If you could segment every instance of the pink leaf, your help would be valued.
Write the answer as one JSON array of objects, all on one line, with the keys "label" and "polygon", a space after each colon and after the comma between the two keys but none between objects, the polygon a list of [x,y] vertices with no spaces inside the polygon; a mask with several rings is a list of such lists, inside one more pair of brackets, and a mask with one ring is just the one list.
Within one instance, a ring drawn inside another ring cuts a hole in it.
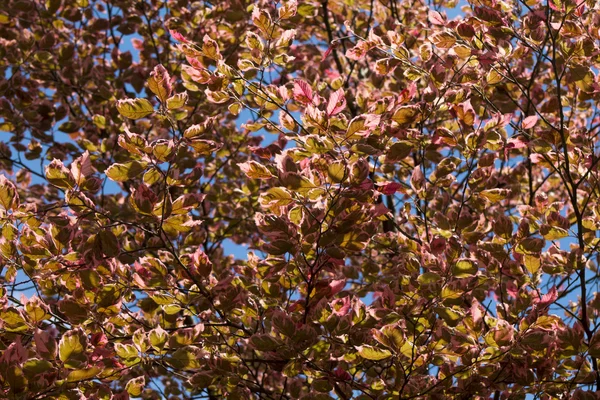
[{"label": "pink leaf", "polygon": [[314,95],[311,87],[306,81],[297,79],[294,83],[294,88],[293,93],[294,99],[300,102],[305,104],[312,103]]},{"label": "pink leaf", "polygon": [[474,298],[470,309],[471,315],[475,324],[478,324],[481,320],[483,315],[478,301]]},{"label": "pink leaf", "polygon": [[176,40],[183,43],[188,43],[189,41],[180,33],[174,30],[169,30],[170,35]]},{"label": "pink leaf", "polygon": [[327,107],[326,111],[328,116],[332,116],[337,114],[345,108],[346,104],[346,100],[344,96],[344,92],[342,88],[340,88],[330,96]]},{"label": "pink leaf", "polygon": [[433,10],[428,13],[428,17],[429,21],[430,22],[434,25],[445,25],[446,23],[445,17],[441,14],[438,12]]},{"label": "pink leaf", "polygon": [[506,157],[511,149],[516,149],[523,148],[527,147],[527,143],[523,141],[523,140],[519,138],[514,137],[509,139],[508,138],[504,151]]},{"label": "pink leaf", "polygon": [[538,300],[537,305],[538,309],[546,308],[547,307],[557,300],[558,296],[558,292],[556,286],[553,286],[550,290],[549,292],[544,295]]},{"label": "pink leaf", "polygon": [[527,117],[523,120],[522,125],[523,129],[529,129],[533,127],[537,123],[538,119],[538,117],[536,116],[530,116],[528,117]]},{"label": "pink leaf", "polygon": [[334,280],[329,283],[330,292],[329,293],[330,295],[334,295],[338,293],[344,288],[346,284],[346,280],[344,279],[340,279],[342,280]]}]

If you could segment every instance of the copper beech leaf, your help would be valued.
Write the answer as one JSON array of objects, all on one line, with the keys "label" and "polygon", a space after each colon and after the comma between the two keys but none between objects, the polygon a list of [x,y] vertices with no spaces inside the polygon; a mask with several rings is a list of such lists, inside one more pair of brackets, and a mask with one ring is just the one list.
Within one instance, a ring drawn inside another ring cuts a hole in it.
[{"label": "copper beech leaf", "polygon": [[[147,82],[149,88],[158,98],[163,105],[171,95],[172,91],[172,88],[170,80],[171,79],[167,71],[163,66],[159,64],[154,69],[150,74],[150,76]],[[136,119],[144,117],[148,114],[137,117],[132,116],[125,114],[119,108],[119,112],[123,115],[129,118]],[[149,102],[145,101],[149,104],[151,109],[152,108]],[[143,100],[141,99],[135,99],[138,100]]]},{"label": "copper beech leaf", "polygon": [[84,365],[87,361],[87,357],[85,353],[87,344],[87,341],[82,330],[72,330],[65,333],[61,339],[58,346],[60,359],[67,368],[77,369]]},{"label": "copper beech leaf", "polygon": [[127,118],[134,119],[134,120],[143,118],[153,113],[154,109],[151,103],[146,99],[137,98],[135,99],[118,100],[117,105],[117,109],[121,115]]},{"label": "copper beech leaf", "polygon": [[7,210],[14,208],[19,203],[19,199],[17,191],[15,185],[4,176],[0,174],[0,206]]},{"label": "copper beech leaf", "polygon": [[121,164],[117,163],[112,165],[107,169],[105,173],[111,180],[119,182],[123,182],[131,179],[137,176],[143,172],[146,167],[147,163],[146,162],[132,161],[127,163]]},{"label": "copper beech leaf", "polygon": [[367,345],[360,346],[355,346],[360,356],[368,360],[377,361],[383,360],[392,356],[392,353],[386,349],[382,349],[375,347]]}]

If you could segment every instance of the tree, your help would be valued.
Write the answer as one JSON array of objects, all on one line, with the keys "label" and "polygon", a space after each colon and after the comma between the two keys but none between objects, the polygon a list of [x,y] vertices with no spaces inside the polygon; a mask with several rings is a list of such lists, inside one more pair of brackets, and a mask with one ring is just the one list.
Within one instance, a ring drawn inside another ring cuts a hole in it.
[{"label": "tree", "polygon": [[[0,395],[8,399],[246,398],[280,399],[481,398],[599,398],[600,316],[598,262],[600,214],[599,5],[593,0],[468,0],[457,13],[455,0],[372,0],[184,1],[6,0],[0,12],[0,207],[2,287],[0,302]],[[229,243],[247,246],[247,255],[231,254]]]}]

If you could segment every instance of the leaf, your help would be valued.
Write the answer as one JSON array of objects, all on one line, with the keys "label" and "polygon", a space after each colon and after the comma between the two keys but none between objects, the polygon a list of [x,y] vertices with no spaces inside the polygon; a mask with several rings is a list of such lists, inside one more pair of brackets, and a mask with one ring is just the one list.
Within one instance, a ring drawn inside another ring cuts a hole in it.
[{"label": "leaf", "polygon": [[139,352],[137,348],[133,345],[129,344],[115,343],[115,351],[117,355],[121,358],[126,360],[129,359],[133,359],[138,358],[139,354]]},{"label": "leaf", "polygon": [[299,102],[304,104],[308,104],[312,103],[314,95],[312,89],[308,83],[303,80],[298,79],[294,81],[293,96],[295,100]]},{"label": "leaf", "polygon": [[75,187],[76,183],[71,171],[68,170],[60,160],[54,159],[46,168],[46,178],[49,182],[58,187],[64,189],[70,189]]},{"label": "leaf", "polygon": [[461,315],[454,310],[448,307],[435,307],[434,309],[437,314],[449,325],[447,326],[453,327],[457,326],[461,319]]},{"label": "leaf", "polygon": [[509,190],[505,189],[493,188],[495,189],[491,189],[480,191],[480,195],[488,200],[493,203],[495,203],[501,200],[503,200],[510,194]]},{"label": "leaf", "polygon": [[245,173],[247,177],[254,179],[269,179],[275,176],[264,166],[255,161],[249,161],[244,163],[238,163],[238,167]]},{"label": "leaf", "polygon": [[77,185],[81,185],[86,178],[93,174],[93,168],[90,157],[89,152],[86,150],[81,156],[74,160],[70,167],[72,175],[76,181]]},{"label": "leaf", "polygon": [[198,155],[202,156],[211,154],[218,150],[222,147],[222,144],[217,143],[211,140],[195,139],[188,142],[189,145],[196,151]]},{"label": "leaf", "polygon": [[393,144],[389,149],[386,154],[385,163],[396,163],[400,161],[409,156],[413,149],[413,145],[407,141],[400,141]]},{"label": "leaf", "polygon": [[418,282],[423,285],[431,284],[439,282],[441,280],[441,276],[438,274],[434,272],[425,272],[418,277]]},{"label": "leaf", "polygon": [[28,379],[32,379],[41,374],[53,368],[53,364],[46,360],[42,360],[35,358],[26,361],[23,365],[23,370],[24,374]]},{"label": "leaf", "polygon": [[89,380],[96,377],[102,370],[96,366],[88,368],[71,371],[67,377],[67,382],[77,382],[82,381]]},{"label": "leaf", "polygon": [[218,61],[222,57],[219,50],[217,42],[209,37],[208,35],[204,35],[203,39],[202,52],[204,56],[213,60]]},{"label": "leaf", "polygon": [[129,394],[130,395],[134,397],[140,396],[142,392],[146,385],[145,377],[143,376],[139,376],[128,381],[125,387],[126,390]]},{"label": "leaf", "polygon": [[356,346],[356,348],[361,357],[369,360],[376,361],[382,360],[391,357],[392,353],[386,349],[382,349],[367,345],[361,346]]},{"label": "leaf", "polygon": [[517,253],[528,255],[538,255],[542,250],[545,244],[545,240],[540,238],[525,238],[519,243],[515,249]]},{"label": "leaf", "polygon": [[569,234],[567,230],[563,228],[556,226],[551,226],[544,223],[540,228],[540,234],[547,240],[556,240],[564,238],[568,236]]},{"label": "leaf", "polygon": [[[155,66],[154,70],[151,72],[150,77],[147,82],[149,89],[156,95],[160,102],[164,104],[171,95],[172,91],[171,79],[167,71],[161,64]],[[135,118],[128,115],[124,115],[120,110],[121,114],[129,118],[136,119],[141,118],[146,115]]]},{"label": "leaf", "polygon": [[58,128],[61,132],[68,133],[68,134],[73,133],[78,131],[79,127],[77,124],[71,121],[69,121],[61,124]]},{"label": "leaf", "polygon": [[161,351],[166,343],[168,339],[168,333],[160,326],[152,330],[151,330],[148,336],[151,345],[155,350]]},{"label": "leaf", "polygon": [[87,344],[84,336],[82,330],[70,330],[63,335],[59,343],[59,359],[64,363],[65,367],[74,369],[79,368],[87,363],[87,358],[85,354],[85,349]]},{"label": "leaf", "polygon": [[116,163],[110,166],[105,172],[108,177],[112,180],[118,182],[123,182],[134,178],[143,172],[147,166],[147,162],[132,161],[127,163],[123,164]]},{"label": "leaf", "polygon": [[534,115],[535,116],[529,116],[523,119],[522,126],[523,129],[529,129],[535,126],[538,120],[538,117]]},{"label": "leaf", "polygon": [[182,43],[186,43],[190,42],[185,38],[185,36],[177,31],[173,30],[169,30],[169,34],[176,40]]},{"label": "leaf", "polygon": [[337,114],[345,108],[346,104],[346,100],[344,96],[344,92],[342,88],[340,88],[330,96],[327,107],[326,111],[328,116],[332,116]]},{"label": "leaf", "polygon": [[524,255],[523,260],[525,267],[530,274],[534,274],[539,270],[541,265],[541,261],[539,257],[534,255]]},{"label": "leaf", "polygon": [[428,19],[433,25],[437,25],[444,26],[446,23],[446,18],[440,13],[436,11],[432,10],[430,10],[428,14]]},{"label": "leaf", "polygon": [[417,121],[419,113],[417,106],[402,106],[396,110],[391,119],[399,124],[408,124]]},{"label": "leaf", "polygon": [[297,0],[288,0],[284,2],[283,2],[282,6],[278,9],[278,15],[280,20],[292,18],[295,14],[296,16],[298,4],[297,6]]},{"label": "leaf", "polygon": [[278,349],[282,344],[279,340],[267,334],[254,334],[250,339],[249,344],[255,349],[261,351],[274,351]]},{"label": "leaf", "polygon": [[430,37],[430,41],[438,48],[448,49],[452,47],[456,42],[456,38],[451,34],[447,32],[439,32],[434,34]]},{"label": "leaf", "polygon": [[292,194],[288,189],[281,187],[273,187],[268,190],[260,195],[259,201],[263,207],[280,206],[285,206],[293,202],[293,198]]},{"label": "leaf", "polygon": [[117,104],[117,108],[120,114],[125,117],[136,120],[147,116],[153,113],[154,111],[152,104],[146,99],[137,98],[135,99],[118,100]]},{"label": "leaf", "polygon": [[176,94],[166,100],[166,105],[169,110],[179,109],[185,105],[188,99],[188,94],[184,90],[184,92]]},{"label": "leaf", "polygon": [[327,171],[329,177],[333,182],[338,183],[342,182],[346,178],[348,173],[346,165],[342,161],[338,161],[333,163],[329,164]]},{"label": "leaf", "polygon": [[452,274],[457,278],[467,278],[476,275],[478,268],[476,261],[468,259],[459,259],[452,268]]},{"label": "leaf", "polygon": [[19,203],[19,198],[16,187],[12,182],[7,179],[4,175],[0,174],[0,205],[3,209],[8,210],[15,208]]},{"label": "leaf", "polygon": [[199,352],[197,348],[191,346],[187,346],[178,349],[170,356],[166,359],[168,364],[169,364],[176,369],[187,370],[198,369],[206,362],[199,357]]}]

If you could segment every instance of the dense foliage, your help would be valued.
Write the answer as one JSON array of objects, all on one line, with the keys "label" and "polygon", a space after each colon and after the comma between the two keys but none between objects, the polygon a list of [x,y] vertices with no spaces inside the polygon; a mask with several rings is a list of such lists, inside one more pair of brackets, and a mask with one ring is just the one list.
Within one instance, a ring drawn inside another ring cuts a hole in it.
[{"label": "dense foliage", "polygon": [[[0,9],[0,131],[0,397],[9,399],[246,398],[278,399],[493,398],[599,398],[600,306],[598,267],[600,212],[600,81],[600,7],[595,0],[447,0],[222,0],[189,2],[181,0],[5,0]],[[235,245],[247,246],[247,254],[231,253]]]}]

